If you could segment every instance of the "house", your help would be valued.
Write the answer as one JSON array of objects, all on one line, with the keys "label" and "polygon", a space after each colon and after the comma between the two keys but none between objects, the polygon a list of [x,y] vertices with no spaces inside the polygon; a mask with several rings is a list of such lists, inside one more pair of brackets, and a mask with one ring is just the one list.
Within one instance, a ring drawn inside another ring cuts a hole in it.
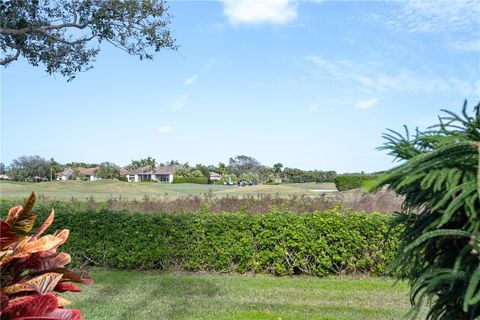
[{"label": "house", "polygon": [[98,180],[100,179],[96,176],[96,172],[97,172],[99,168],[97,167],[92,168],[88,168],[78,167],[74,169],[69,167],[69,168],[64,169],[61,173],[58,174],[57,179],[62,181],[71,180],[77,178],[75,170],[76,171],[80,174],[84,176],[86,180],[93,181]]},{"label": "house", "polygon": [[215,182],[220,180],[224,177],[222,175],[216,172],[210,172],[209,177],[209,178],[211,182],[211,183],[215,183]]},{"label": "house", "polygon": [[71,168],[65,168],[62,172],[57,175],[57,180],[64,181],[68,180],[72,180],[74,176],[75,171]]},{"label": "house", "polygon": [[172,183],[174,174],[177,169],[181,167],[180,165],[175,165],[171,166],[157,166],[159,167],[146,166],[135,169],[126,174],[127,181],[131,182],[152,181]]},{"label": "house", "polygon": [[77,170],[78,172],[84,176],[85,176],[86,180],[93,181],[99,180],[100,179],[96,176],[96,172],[97,172],[99,168],[98,167],[88,168],[78,167]]},{"label": "house", "polygon": [[129,171],[127,169],[123,168],[119,168],[119,175],[121,176],[125,176],[129,174]]}]

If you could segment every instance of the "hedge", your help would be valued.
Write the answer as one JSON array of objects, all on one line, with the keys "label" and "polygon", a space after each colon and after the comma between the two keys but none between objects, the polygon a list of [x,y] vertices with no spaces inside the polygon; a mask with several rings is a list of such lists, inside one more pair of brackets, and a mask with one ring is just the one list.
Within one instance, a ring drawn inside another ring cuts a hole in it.
[{"label": "hedge", "polygon": [[345,174],[343,175],[337,176],[334,181],[337,189],[340,191],[344,191],[362,187],[366,181],[372,180],[376,178],[377,177],[376,175],[362,174]]},{"label": "hedge", "polygon": [[185,183],[204,184],[208,184],[209,179],[206,177],[174,177],[173,182],[174,183]]},{"label": "hedge", "polygon": [[[266,214],[229,213],[221,214],[212,214],[204,212],[167,214],[163,213],[149,214],[134,212],[113,212],[104,210],[76,211],[63,211],[57,207],[55,220],[50,230],[70,228],[70,239],[60,248],[72,255],[72,266],[94,265],[119,269],[150,269],[229,272],[257,272],[281,275],[302,274],[315,275],[367,273],[377,275],[386,275],[386,267],[393,258],[401,229],[389,230],[390,217],[378,214],[365,214],[337,209],[303,214],[274,210]],[[39,215],[39,223],[47,217],[47,207],[35,208]],[[4,219],[7,211],[6,203],[2,202],[1,214]]]}]

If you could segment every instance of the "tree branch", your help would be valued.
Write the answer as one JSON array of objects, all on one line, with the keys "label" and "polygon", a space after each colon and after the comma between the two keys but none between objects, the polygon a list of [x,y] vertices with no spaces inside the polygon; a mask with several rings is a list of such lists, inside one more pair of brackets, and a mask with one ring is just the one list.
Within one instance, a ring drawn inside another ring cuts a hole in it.
[{"label": "tree branch", "polygon": [[23,35],[28,33],[45,31],[52,30],[56,30],[66,28],[70,28],[83,29],[89,26],[87,25],[89,24],[81,24],[75,23],[71,22],[73,23],[66,23],[55,25],[41,26],[31,27],[27,27],[20,29],[0,28],[0,34],[7,35]]},{"label": "tree branch", "polygon": [[21,51],[20,49],[15,49],[17,50],[15,54],[15,55],[4,58],[6,59],[0,60],[0,65],[6,65],[11,62],[17,60],[20,55]]},{"label": "tree branch", "polygon": [[46,36],[47,37],[64,44],[69,45],[73,45],[84,42],[87,42],[91,40],[97,36],[95,35],[93,35],[89,37],[83,37],[74,41],[69,41],[59,36],[55,35],[43,30],[37,30],[33,32],[36,33],[40,33]]}]

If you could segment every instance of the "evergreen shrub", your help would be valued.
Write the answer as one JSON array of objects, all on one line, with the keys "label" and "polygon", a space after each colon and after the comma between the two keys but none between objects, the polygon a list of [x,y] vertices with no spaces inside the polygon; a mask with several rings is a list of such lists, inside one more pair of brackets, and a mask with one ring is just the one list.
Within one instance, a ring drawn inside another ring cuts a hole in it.
[{"label": "evergreen shrub", "polygon": [[[339,209],[301,214],[274,209],[265,214],[250,214],[242,212],[213,214],[206,211],[192,212],[146,214],[138,212],[98,210],[78,210],[62,211],[60,201],[52,229],[70,228],[70,241],[64,245],[72,257],[72,263],[77,266],[86,264],[121,269],[149,269],[230,272],[256,272],[283,275],[299,274],[316,275],[367,273],[377,275],[386,275],[386,268],[394,256],[401,227],[389,230],[390,217],[376,213],[368,214]],[[39,207],[37,211],[46,217],[47,211]]]}]

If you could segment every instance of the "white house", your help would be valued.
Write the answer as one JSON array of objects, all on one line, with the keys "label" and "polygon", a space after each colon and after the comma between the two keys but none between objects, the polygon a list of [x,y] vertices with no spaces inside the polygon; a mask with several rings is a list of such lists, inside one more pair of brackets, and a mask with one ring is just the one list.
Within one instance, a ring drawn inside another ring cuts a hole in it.
[{"label": "white house", "polygon": [[222,179],[223,177],[222,175],[216,172],[210,172],[209,175],[210,180],[213,184],[216,181],[218,181]]},{"label": "white house", "polygon": [[93,181],[98,180],[100,179],[96,176],[96,172],[97,172],[99,168],[98,167],[90,168],[77,167],[76,169],[68,168],[65,169],[57,176],[57,180],[63,180],[61,181],[71,180],[73,179],[75,174],[75,170],[76,170],[81,174],[88,180]]},{"label": "white house", "polygon": [[73,179],[74,174],[74,170],[71,168],[65,168],[62,172],[57,175],[57,180],[59,180],[64,181]]},{"label": "white house", "polygon": [[138,168],[129,172],[126,176],[128,182],[132,182],[151,181],[172,183],[173,181],[174,174],[177,169],[181,167],[180,165],[175,165],[173,166],[160,166],[152,168],[151,166],[146,166]]},{"label": "white house", "polygon": [[90,168],[86,168],[78,167],[77,170],[86,177],[87,180],[94,181],[98,180],[100,179],[96,176],[96,172],[97,172],[99,168],[98,167]]}]

